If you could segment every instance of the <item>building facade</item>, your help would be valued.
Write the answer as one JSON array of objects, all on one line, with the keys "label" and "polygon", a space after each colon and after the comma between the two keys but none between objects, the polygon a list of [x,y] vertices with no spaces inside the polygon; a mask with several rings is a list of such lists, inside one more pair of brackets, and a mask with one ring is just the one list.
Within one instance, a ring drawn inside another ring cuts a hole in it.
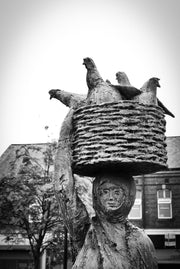
[{"label": "building facade", "polygon": [[135,177],[137,189],[136,199],[133,207],[129,215],[129,219],[137,226],[143,228],[152,240],[156,249],[159,266],[160,268],[164,265],[172,265],[174,268],[180,265],[180,137],[168,137],[167,140],[168,166],[168,170],[159,172],[152,174]]}]

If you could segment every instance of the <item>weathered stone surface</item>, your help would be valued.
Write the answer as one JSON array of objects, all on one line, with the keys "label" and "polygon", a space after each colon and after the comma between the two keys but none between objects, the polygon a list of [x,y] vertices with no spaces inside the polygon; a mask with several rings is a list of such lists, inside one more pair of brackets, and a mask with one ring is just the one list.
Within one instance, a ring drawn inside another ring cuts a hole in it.
[{"label": "weathered stone surface", "polygon": [[[158,269],[153,244],[145,233],[128,222],[127,217],[135,198],[135,183],[132,176],[140,174],[151,173],[166,168],[165,122],[162,109],[153,104],[144,105],[134,101],[124,100],[127,95],[119,94],[116,87],[103,81],[98,72],[93,60],[85,57],[84,62],[87,72],[87,83],[89,91],[87,97],[58,90],[50,90],[50,98],[56,98],[71,109],[62,125],[55,164],[54,186],[57,199],[63,219],[71,237],[73,257],[76,258],[72,269],[96,269],[100,268],[109,269],[117,269],[122,268],[129,269],[136,268],[143,269],[147,268]],[[87,199],[84,195],[93,183],[93,193]],[[132,86],[124,85],[127,89],[132,93]],[[89,180],[83,176],[92,176],[96,178]],[[94,210],[91,210],[92,198]]]},{"label": "weathered stone surface", "polygon": [[158,107],[154,105],[146,106],[133,101],[120,101],[117,103],[106,103],[98,105],[84,106],[74,111],[73,118],[73,140],[72,144],[73,152],[73,172],[89,176],[95,176],[97,171],[113,169],[130,173],[134,175],[150,173],[160,170],[166,169],[166,163],[167,159],[165,137],[165,126],[166,124],[162,110]]},{"label": "weathered stone surface", "polygon": [[122,268],[127,269],[132,269],[134,268],[143,269],[147,268],[152,269],[157,269],[157,265],[155,255],[155,251],[152,242],[144,232],[144,231],[132,225],[126,218],[132,206],[135,199],[135,193],[136,193],[134,180],[132,176],[120,176],[111,172],[108,174],[101,174],[97,176],[93,183],[93,204],[96,216],[92,218],[91,223],[86,235],[83,246],[79,252],[75,262],[72,268],[75,269],[96,269],[100,268],[107,269],[118,269]]}]

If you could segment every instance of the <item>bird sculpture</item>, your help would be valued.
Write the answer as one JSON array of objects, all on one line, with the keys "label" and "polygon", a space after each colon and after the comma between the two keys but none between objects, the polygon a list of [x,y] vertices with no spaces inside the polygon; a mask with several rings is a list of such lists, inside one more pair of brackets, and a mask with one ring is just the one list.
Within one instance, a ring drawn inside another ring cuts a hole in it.
[{"label": "bird sculpture", "polygon": [[49,91],[50,99],[54,98],[60,101],[65,105],[71,108],[76,108],[77,106],[85,104],[85,96],[83,95],[69,92],[58,89],[53,89]]},{"label": "bird sculpture", "polygon": [[110,84],[103,80],[94,62],[91,58],[88,57],[83,59],[83,63],[85,66],[87,70],[86,80],[88,88],[87,100],[87,104],[100,104],[106,102],[116,102],[123,99],[120,92],[115,88],[110,85]]},{"label": "bird sculpture", "polygon": [[119,85],[126,86],[131,86],[129,79],[126,74],[125,72],[120,72],[120,71],[116,73],[116,80],[118,81]]},{"label": "bird sculpture", "polygon": [[134,97],[134,100],[139,101],[137,102],[142,103],[146,105],[158,105],[157,96],[157,87],[160,87],[159,80],[159,78],[153,77],[146,81],[140,89],[142,93]]},{"label": "bird sculpture", "polygon": [[130,100],[135,96],[140,94],[141,92],[140,90],[131,85],[127,76],[124,72],[117,72],[116,74],[116,78],[119,84],[117,85],[112,85],[110,81],[108,80],[106,80],[109,84],[120,92],[124,100]]},{"label": "bird sculpture", "polygon": [[[174,118],[175,117],[165,106],[157,97],[156,95],[157,87],[160,87],[159,80],[158,78],[152,78],[145,82],[144,84],[137,94],[136,94],[130,99],[143,103],[153,103],[157,105],[163,110],[164,114],[168,115]],[[125,72],[117,72],[116,74],[116,78],[119,84],[124,86],[127,85],[131,86],[129,79],[126,74]],[[149,97],[149,101],[148,99]]]}]

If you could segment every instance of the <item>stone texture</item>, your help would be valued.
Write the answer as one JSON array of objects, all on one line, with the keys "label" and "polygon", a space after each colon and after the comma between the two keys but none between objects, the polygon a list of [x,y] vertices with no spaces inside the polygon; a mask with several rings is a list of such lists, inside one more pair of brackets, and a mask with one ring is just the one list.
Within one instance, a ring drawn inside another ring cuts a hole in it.
[{"label": "stone texture", "polygon": [[146,105],[140,104],[134,101],[118,101],[120,102],[106,103],[95,105],[84,106],[75,110],[73,116],[73,139],[72,143],[73,155],[73,172],[89,176],[95,176],[97,171],[113,169],[128,173],[135,175],[155,172],[159,170],[163,170],[167,168],[166,162],[167,158],[165,138],[165,126],[166,124],[162,110],[158,106],[152,105]]}]

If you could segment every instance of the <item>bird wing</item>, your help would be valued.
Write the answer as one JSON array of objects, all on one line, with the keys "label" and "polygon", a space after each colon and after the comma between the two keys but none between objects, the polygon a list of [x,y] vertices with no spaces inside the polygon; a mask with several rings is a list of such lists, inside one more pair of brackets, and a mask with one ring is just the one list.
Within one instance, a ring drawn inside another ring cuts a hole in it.
[{"label": "bird wing", "polygon": [[124,86],[120,85],[111,85],[118,90],[119,90],[119,91],[126,99],[130,99],[142,93],[143,92],[133,86],[129,85],[128,87],[128,85]]},{"label": "bird wing", "polygon": [[165,107],[161,101],[157,98],[158,106],[162,108],[165,114],[166,114],[174,118],[176,117]]}]

